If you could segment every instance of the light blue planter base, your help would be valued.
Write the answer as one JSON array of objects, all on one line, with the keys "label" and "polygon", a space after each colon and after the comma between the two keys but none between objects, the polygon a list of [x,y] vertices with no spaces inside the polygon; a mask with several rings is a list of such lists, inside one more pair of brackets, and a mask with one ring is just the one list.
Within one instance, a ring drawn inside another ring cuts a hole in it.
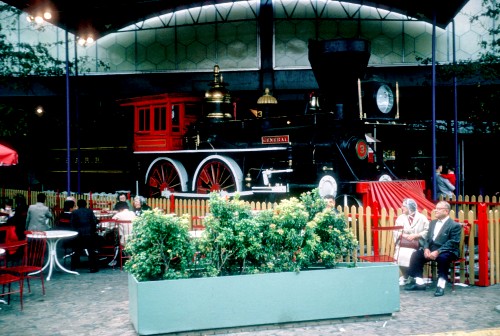
[{"label": "light blue planter base", "polygon": [[357,263],[355,268],[342,267],[328,270],[314,270],[297,273],[281,273],[162,281],[137,282],[133,276],[129,274],[129,315],[136,331],[140,335],[145,335],[247,326],[363,316],[370,315],[392,314],[400,309],[399,285],[399,270],[397,265],[389,263]]}]

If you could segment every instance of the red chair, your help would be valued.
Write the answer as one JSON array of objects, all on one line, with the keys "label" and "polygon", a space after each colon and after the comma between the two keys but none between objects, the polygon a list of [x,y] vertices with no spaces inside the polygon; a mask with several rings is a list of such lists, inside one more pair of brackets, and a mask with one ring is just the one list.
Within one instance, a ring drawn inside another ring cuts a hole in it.
[{"label": "red chair", "polygon": [[109,258],[112,260],[108,265],[114,267],[116,264],[116,259],[119,251],[118,242],[119,240],[116,220],[112,219],[101,219],[98,225],[98,233],[102,238],[102,244],[98,247],[98,251],[97,256],[98,260],[103,260]]},{"label": "red chair", "polygon": [[19,254],[26,242],[25,240],[19,240],[15,231],[15,226],[7,225],[9,226],[0,226],[0,247],[6,250],[5,254],[0,257],[0,262],[3,262],[3,266],[1,264],[0,267],[5,267],[6,267],[8,262],[9,257]]},{"label": "red chair", "polygon": [[374,262],[397,262],[397,256],[394,255],[395,250],[395,246],[394,233],[398,232],[397,237],[402,233],[403,226],[377,226],[371,228],[373,244],[373,255],[366,255],[358,256],[358,260],[359,259],[363,261]]},{"label": "red chair", "polygon": [[[20,299],[21,310],[23,310],[23,279],[19,276],[7,273],[0,273],[0,285],[2,288],[2,292],[0,293],[0,297],[7,296],[7,304],[10,304],[10,295],[12,294],[19,293]],[[12,289],[12,284],[18,282],[17,289]],[[7,287],[7,292],[6,290]]]},{"label": "red chair", "polygon": [[43,296],[45,293],[43,269],[44,264],[46,247],[47,243],[46,234],[44,231],[25,231],[26,236],[30,233],[31,237],[27,238],[27,244],[25,245],[23,257],[21,265],[8,267],[3,269],[4,272],[14,275],[19,276],[24,283],[25,278],[28,285],[29,292],[31,292],[29,279],[38,278],[41,280]]},{"label": "red chair", "polygon": [[118,257],[120,262],[120,270],[123,270],[124,259],[129,259],[130,257],[125,251],[125,247],[129,238],[132,236],[132,232],[133,226],[132,221],[128,220],[116,220],[117,228],[118,235],[119,249]]}]

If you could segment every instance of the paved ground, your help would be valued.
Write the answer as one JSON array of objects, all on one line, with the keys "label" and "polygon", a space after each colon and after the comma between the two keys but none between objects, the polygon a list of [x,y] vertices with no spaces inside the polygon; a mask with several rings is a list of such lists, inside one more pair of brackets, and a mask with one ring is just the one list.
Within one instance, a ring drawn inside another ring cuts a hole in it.
[{"label": "paved ground", "polygon": [[[434,288],[425,291],[411,292],[401,291],[401,307],[399,312],[389,315],[277,325],[183,333],[178,335],[209,335],[260,336],[283,335],[290,336],[351,335],[447,335],[489,336],[500,335],[500,284],[488,287],[456,287],[455,292],[451,293],[451,286],[447,286],[445,296],[438,298],[433,297]],[[0,335],[17,336],[35,335],[40,336],[84,335],[95,336],[131,336],[136,334],[128,315],[127,274],[117,269],[106,268],[97,273],[91,274],[85,269],[79,269],[81,275],[77,276],[55,271],[51,280],[46,283],[46,296],[42,295],[40,281],[32,281],[32,293],[26,292],[24,300],[24,310],[20,312],[19,297],[14,295],[9,306],[0,304]]]}]

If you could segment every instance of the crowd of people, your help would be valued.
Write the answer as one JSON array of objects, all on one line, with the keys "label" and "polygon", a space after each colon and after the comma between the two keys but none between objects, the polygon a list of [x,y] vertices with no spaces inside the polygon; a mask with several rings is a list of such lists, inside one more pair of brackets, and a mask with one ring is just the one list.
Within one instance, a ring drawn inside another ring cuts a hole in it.
[{"label": "crowd of people", "polygon": [[[88,208],[86,199],[75,200],[74,196],[68,196],[64,202],[62,211],[56,218],[51,210],[45,203],[47,198],[45,193],[38,193],[36,203],[28,206],[26,199],[23,195],[14,196],[14,202],[7,200],[2,208],[2,214],[9,216],[5,224],[15,226],[16,235],[18,240],[25,240],[25,231],[44,231],[52,229],[74,230],[79,233],[73,240],[64,242],[64,249],[71,249],[71,269],[74,270],[80,267],[80,259],[83,254],[88,255],[88,265],[90,273],[99,272],[99,262],[97,255],[104,238],[98,232],[99,221],[92,209]],[[134,197],[132,204],[126,193],[120,193],[115,204],[112,219],[130,221],[144,212],[151,209],[147,204],[145,198],[139,195]],[[124,232],[116,232],[116,235],[123,239]]]},{"label": "crowd of people", "polygon": [[[400,274],[399,285],[404,286],[404,290],[425,290],[427,287],[424,281],[423,270],[425,264],[432,261],[437,264],[438,280],[435,296],[443,296],[449,273],[450,263],[459,257],[459,247],[461,236],[461,226],[448,216],[452,206],[446,201],[439,201],[435,208],[435,219],[430,221],[426,216],[418,211],[418,205],[414,199],[406,198],[401,205],[402,212],[395,221],[395,226],[402,227],[402,231],[395,231],[394,235],[395,247],[394,258],[399,266]],[[93,210],[87,207],[87,202],[83,199],[76,200],[72,197],[68,197],[64,203],[63,210],[57,218],[53,218],[52,210],[45,204],[46,198],[45,193],[39,193],[35,204],[28,206],[24,197],[19,195],[14,198],[14,204],[6,202],[3,213],[8,215],[7,225],[15,225],[17,235],[20,240],[25,238],[24,230],[50,230],[52,221],[57,229],[69,229],[78,231],[77,237],[71,242],[69,247],[73,250],[71,260],[72,269],[78,268],[83,251],[88,254],[89,268],[90,273],[99,271],[99,264],[96,253],[99,249],[101,238],[97,231],[98,219]],[[144,212],[151,209],[147,204],[145,198],[138,195],[134,197],[131,204],[126,193],[120,193],[117,198],[112,219],[130,221]],[[437,186],[439,191],[438,196],[442,193],[448,197],[453,191],[456,181],[452,169],[448,169],[448,174],[442,174],[442,165],[436,169]],[[333,211],[337,213],[335,199],[331,194],[324,197],[326,211]],[[116,236],[124,240],[124,231]]]}]

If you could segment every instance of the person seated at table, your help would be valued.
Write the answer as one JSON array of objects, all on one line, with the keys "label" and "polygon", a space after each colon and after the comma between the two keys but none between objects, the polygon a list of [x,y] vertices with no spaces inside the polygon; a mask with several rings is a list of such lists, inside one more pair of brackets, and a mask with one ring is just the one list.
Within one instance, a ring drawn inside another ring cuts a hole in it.
[{"label": "person seated at table", "polygon": [[93,211],[87,207],[87,203],[83,198],[77,201],[78,209],[73,211],[71,217],[71,227],[78,232],[78,234],[73,243],[73,253],[71,260],[71,269],[74,270],[79,266],[81,253],[85,250],[88,255],[90,273],[94,273],[99,271],[96,252],[98,245],[97,225],[98,221]]},{"label": "person seated at table", "polygon": [[118,211],[117,206],[119,202],[126,202],[127,205],[129,210],[133,210],[133,207],[129,200],[128,201],[127,194],[123,193],[119,193],[117,199],[117,201],[114,206],[113,210]]},{"label": "person seated at table", "polygon": [[133,211],[135,212],[136,216],[140,216],[141,215],[143,211],[150,210],[151,210],[151,208],[148,204],[147,206],[146,199],[143,197],[138,195],[134,197],[133,207],[134,207]]},{"label": "person seated at table", "polygon": [[135,219],[136,215],[133,210],[132,212],[130,209],[127,203],[128,202],[120,201],[116,204],[115,208],[117,212],[112,218],[112,219],[119,220],[130,220]]},{"label": "person seated at table", "polygon": [[0,211],[1,212],[7,216],[9,218],[13,216],[14,214],[13,203],[11,199],[9,199],[5,202],[4,206]]},{"label": "person seated at table", "polygon": [[52,212],[49,207],[45,205],[46,197],[46,193],[39,193],[37,196],[37,200],[36,204],[33,204],[28,207],[26,222],[26,230],[33,231],[45,231],[51,228],[49,223],[53,218]]},{"label": "person seated at table", "polygon": [[76,204],[77,202],[74,196],[67,196],[65,201],[73,201],[74,207],[73,205],[73,210],[76,210],[77,206]]},{"label": "person seated at table", "polygon": [[[129,210],[127,203],[123,201],[119,201],[116,205],[116,209],[118,212],[111,218],[115,220],[130,221],[137,217],[134,211]],[[115,243],[118,244],[124,245],[126,240],[125,231],[123,225],[118,225],[118,236],[120,241]],[[108,265],[113,267],[116,263],[117,254],[116,252],[113,259]],[[130,225],[129,230],[126,230],[129,235],[132,230],[132,224],[125,224]],[[115,250],[118,252],[118,249]]]},{"label": "person seated at table", "polygon": [[25,238],[26,223],[28,207],[26,200],[26,198],[22,195],[19,194],[14,197],[14,202],[15,206],[14,210],[14,215],[7,220],[7,225],[13,225],[16,227],[15,231],[17,236],[19,240],[24,240]]},{"label": "person seated at table", "polygon": [[[111,218],[116,220],[131,221],[138,216],[132,211],[130,211],[126,202],[118,202],[117,205],[117,210],[118,212]],[[124,236],[123,227],[119,226],[118,225],[119,230],[120,244],[122,244],[123,245],[126,240],[126,237]],[[131,231],[130,229],[129,232]]]},{"label": "person seated at table", "polygon": [[56,221],[57,225],[57,228],[60,229],[64,230],[71,229],[71,219],[72,213],[75,209],[76,206],[75,201],[71,200],[66,200],[63,206],[63,210],[59,216],[58,220]]}]

